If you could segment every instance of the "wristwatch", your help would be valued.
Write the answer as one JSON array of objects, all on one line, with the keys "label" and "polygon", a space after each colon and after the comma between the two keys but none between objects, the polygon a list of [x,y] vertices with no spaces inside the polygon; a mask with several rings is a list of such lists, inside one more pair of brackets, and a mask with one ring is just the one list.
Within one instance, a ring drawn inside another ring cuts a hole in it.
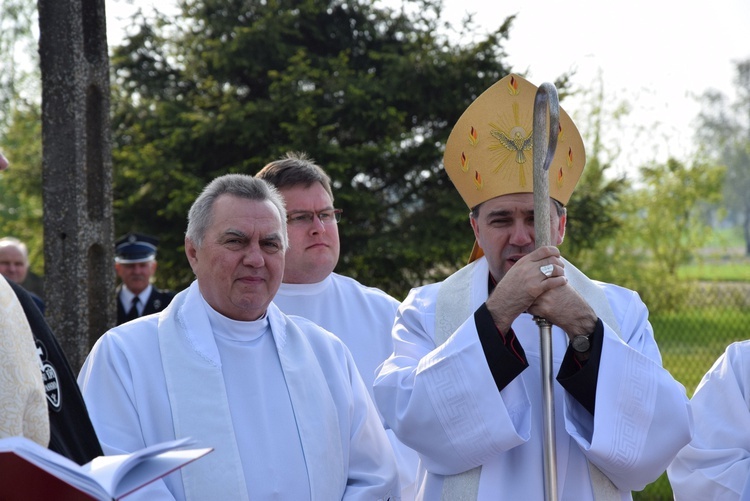
[{"label": "wristwatch", "polygon": [[590,335],[577,335],[571,340],[570,344],[573,350],[579,353],[585,353],[589,351],[591,346],[590,341]]}]

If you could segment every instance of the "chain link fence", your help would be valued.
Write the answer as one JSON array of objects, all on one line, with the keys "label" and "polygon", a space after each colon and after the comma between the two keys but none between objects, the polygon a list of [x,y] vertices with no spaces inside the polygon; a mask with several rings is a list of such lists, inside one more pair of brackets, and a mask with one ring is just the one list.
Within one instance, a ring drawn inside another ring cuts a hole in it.
[{"label": "chain link fence", "polygon": [[[692,395],[703,376],[712,366],[728,345],[734,342],[750,338],[750,283],[731,283],[714,282],[693,284],[684,307],[676,311],[651,313],[650,319],[661,353],[664,367],[681,383],[685,386],[688,396]],[[673,499],[672,491],[665,473],[656,481],[640,492],[632,493],[635,501],[660,501]]]}]

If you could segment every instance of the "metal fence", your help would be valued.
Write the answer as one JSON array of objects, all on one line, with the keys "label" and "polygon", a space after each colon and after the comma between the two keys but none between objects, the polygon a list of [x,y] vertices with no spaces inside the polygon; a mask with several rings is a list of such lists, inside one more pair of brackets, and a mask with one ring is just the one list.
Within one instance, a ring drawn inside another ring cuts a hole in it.
[{"label": "metal fence", "polygon": [[[703,375],[708,371],[730,343],[750,338],[750,283],[699,283],[692,287],[685,306],[676,311],[652,313],[650,318],[661,353],[664,367],[681,383],[685,386],[688,396],[692,396]],[[634,500],[644,501],[669,500],[673,499],[671,488],[665,474],[658,481],[651,484],[642,491],[633,494]]]},{"label": "metal fence", "polygon": [[650,318],[662,356],[664,366],[685,386],[690,397],[702,377],[730,343],[750,338],[750,283],[707,283],[698,285],[693,288],[684,307],[677,311],[656,313],[652,314]]}]

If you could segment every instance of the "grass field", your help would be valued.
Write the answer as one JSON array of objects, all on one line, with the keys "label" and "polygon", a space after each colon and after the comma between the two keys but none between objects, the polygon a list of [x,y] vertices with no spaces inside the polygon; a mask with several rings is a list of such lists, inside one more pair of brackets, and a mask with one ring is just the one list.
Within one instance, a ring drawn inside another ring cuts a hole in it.
[{"label": "grass field", "polygon": [[698,252],[695,261],[689,265],[681,266],[677,273],[680,278],[702,281],[741,282],[750,283],[750,256],[745,256],[745,249],[746,245],[742,233],[740,226],[712,231],[706,246]]},{"label": "grass field", "polygon": [[704,254],[711,254],[715,255],[730,254],[739,249],[743,249],[745,245],[743,231],[740,225],[727,228],[713,229],[710,231],[709,238],[703,248]]},{"label": "grass field", "polygon": [[694,264],[681,267],[678,271],[678,276],[683,279],[716,282],[750,282],[750,259],[745,258],[743,259],[736,259],[729,262],[706,262],[698,264]]}]

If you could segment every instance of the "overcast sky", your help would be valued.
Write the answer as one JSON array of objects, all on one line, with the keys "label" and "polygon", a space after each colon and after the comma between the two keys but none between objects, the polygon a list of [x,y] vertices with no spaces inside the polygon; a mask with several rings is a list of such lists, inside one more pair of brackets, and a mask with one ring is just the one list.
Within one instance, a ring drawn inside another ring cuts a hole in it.
[{"label": "overcast sky", "polygon": [[[508,58],[515,71],[524,72],[536,84],[552,80],[564,71],[575,70],[574,85],[590,89],[598,74],[602,75],[606,95],[614,101],[627,100],[632,106],[628,129],[611,132],[621,138],[623,155],[616,164],[618,169],[631,174],[639,163],[655,160],[664,161],[669,154],[683,160],[693,148],[693,122],[700,109],[695,97],[711,87],[733,97],[735,68],[733,62],[750,58],[750,0],[715,0],[707,3],[681,0],[631,0],[624,2],[597,0],[527,0],[523,2],[483,1],[445,0],[446,15],[460,19],[470,9],[477,13],[476,19],[489,29],[499,26],[508,15],[517,14],[507,45]],[[637,134],[636,129],[646,129],[646,134]],[[576,103],[562,103],[566,109]]]}]

